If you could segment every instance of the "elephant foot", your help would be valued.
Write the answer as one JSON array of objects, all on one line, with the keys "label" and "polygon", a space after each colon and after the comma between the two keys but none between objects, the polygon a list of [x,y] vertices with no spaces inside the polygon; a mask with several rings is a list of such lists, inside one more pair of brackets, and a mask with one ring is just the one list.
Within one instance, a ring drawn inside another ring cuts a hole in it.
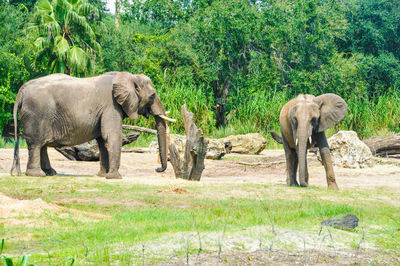
[{"label": "elephant foot", "polygon": [[306,182],[300,182],[300,186],[303,187],[308,187],[308,183]]},{"label": "elephant foot", "polygon": [[41,169],[39,168],[36,168],[32,169],[27,169],[26,174],[28,176],[35,176],[42,177],[46,176],[45,172]]},{"label": "elephant foot", "polygon": [[57,175],[57,172],[52,168],[48,169],[41,169],[45,172],[46,176],[53,176]]},{"label": "elephant foot", "polygon": [[105,175],[106,179],[122,179],[122,177],[119,172],[110,172]]},{"label": "elephant foot", "polygon": [[328,189],[336,190],[340,190],[339,189],[336,183],[331,183],[329,184],[328,185]]},{"label": "elephant foot", "polygon": [[287,183],[289,186],[293,186],[298,187],[299,185],[297,181],[296,180],[292,180],[294,181],[291,181]]},{"label": "elephant foot", "polygon": [[97,174],[97,176],[102,177],[106,177],[106,173],[107,174],[105,170],[102,169],[101,168]]}]

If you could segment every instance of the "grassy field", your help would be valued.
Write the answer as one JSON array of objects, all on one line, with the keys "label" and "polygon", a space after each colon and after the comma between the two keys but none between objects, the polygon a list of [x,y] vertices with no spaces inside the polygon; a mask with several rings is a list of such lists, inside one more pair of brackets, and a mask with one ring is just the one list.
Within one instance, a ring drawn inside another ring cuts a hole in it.
[{"label": "grassy field", "polygon": [[[4,174],[0,179],[0,192],[12,198],[30,200],[41,198],[47,203],[54,203],[64,209],[53,211],[48,209],[36,214],[29,209],[10,220],[0,219],[0,237],[5,239],[3,254],[14,259],[20,258],[22,254],[31,254],[30,263],[59,265],[69,258],[74,258],[77,264],[114,265],[168,262],[181,258],[191,259],[199,254],[223,254],[228,250],[246,251],[255,249],[267,251],[280,250],[302,254],[307,250],[320,250],[320,261],[341,250],[355,254],[363,250],[379,250],[379,255],[371,255],[376,263],[398,259],[400,246],[400,195],[388,188],[344,190],[337,192],[318,187],[296,188],[277,185],[242,183],[180,183],[153,185],[125,182],[112,182],[92,176],[62,176],[39,178],[22,176],[15,178]],[[339,216],[347,213],[353,213],[360,218],[359,226],[355,230],[345,231],[326,227],[320,232],[322,220]]]}]

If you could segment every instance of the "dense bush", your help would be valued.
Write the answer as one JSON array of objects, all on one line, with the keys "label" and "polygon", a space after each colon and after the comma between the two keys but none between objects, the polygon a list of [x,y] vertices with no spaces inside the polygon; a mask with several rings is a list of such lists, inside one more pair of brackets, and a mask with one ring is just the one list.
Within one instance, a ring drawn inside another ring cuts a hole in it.
[{"label": "dense bush", "polygon": [[[227,134],[255,131],[266,133],[272,129],[279,129],[278,117],[280,109],[286,101],[300,93],[318,94],[332,92],[341,95],[349,104],[348,116],[334,129],[354,129],[363,137],[399,131],[400,94],[399,90],[400,70],[400,2],[380,0],[376,1],[368,0],[329,1],[317,0],[252,1],[244,0],[202,0],[122,1],[121,24],[117,29],[112,15],[107,13],[102,0],[55,0],[28,1],[25,6],[21,1],[1,1],[0,19],[4,22],[0,30],[0,94],[0,128],[11,116],[11,110],[15,94],[24,81],[53,72],[69,72],[77,77],[103,73],[107,71],[127,71],[146,74],[151,78],[163,102],[173,117],[180,118],[180,107],[184,102],[195,114],[196,123],[209,135],[220,136]],[[59,44],[62,36],[68,36],[67,40],[73,40],[67,46],[80,48],[81,62],[68,59],[68,54]],[[153,128],[155,122],[140,117],[139,121],[124,121]],[[183,132],[183,126],[180,120],[170,128],[174,132]],[[47,46],[43,45],[38,49],[39,40],[50,40]],[[39,5],[50,7],[48,3],[54,6],[52,14]],[[58,15],[54,12],[65,14],[73,11],[76,15]],[[46,20],[46,13],[56,21],[52,22]],[[72,23],[65,21],[74,17],[78,19]],[[32,31],[32,22],[36,22],[37,27]],[[55,34],[47,35],[46,28]],[[63,26],[57,31],[57,25]]]}]

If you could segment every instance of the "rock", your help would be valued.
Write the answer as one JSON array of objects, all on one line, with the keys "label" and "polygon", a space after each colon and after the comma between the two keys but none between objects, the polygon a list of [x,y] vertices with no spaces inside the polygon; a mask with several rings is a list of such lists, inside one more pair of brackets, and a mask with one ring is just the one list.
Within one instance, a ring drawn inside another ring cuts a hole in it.
[{"label": "rock", "polygon": [[[332,156],[333,164],[336,166],[347,168],[365,168],[374,166],[374,158],[370,150],[366,144],[359,139],[356,132],[352,131],[340,131],[328,139],[330,150]],[[321,161],[320,155],[318,151],[318,159]]]},{"label": "rock", "polygon": [[208,147],[206,155],[207,160],[208,159],[221,159],[227,152],[225,149],[225,144],[224,142],[217,139],[209,139]]},{"label": "rock", "polygon": [[[209,139],[207,151],[206,156],[207,159],[220,159],[226,154],[233,152],[233,153],[250,154],[258,154],[264,149],[266,145],[266,141],[264,137],[260,134],[256,133],[251,133],[244,135],[234,135],[223,138],[217,139]],[[186,140],[185,136],[171,134],[169,142],[174,144],[178,152],[183,154],[185,149],[185,144]],[[154,141],[150,143],[149,149],[151,153],[158,153],[158,143]]]},{"label": "rock", "polygon": [[158,142],[156,141],[151,141],[148,148],[150,153],[153,154],[157,154],[159,149]]},{"label": "rock", "polygon": [[232,150],[231,151],[232,153],[249,154],[259,154],[265,148],[266,144],[266,140],[261,134],[257,133],[249,133],[245,135],[232,135],[218,140],[226,143],[230,142],[232,146]]},{"label": "rock", "polygon": [[[79,145],[67,147],[54,148],[63,155],[70,160],[79,161],[99,161],[99,154],[98,145],[96,140],[93,140]],[[122,136],[122,145],[128,144],[136,140],[140,136],[140,132],[133,132]]]},{"label": "rock", "polygon": [[326,220],[321,223],[321,225],[327,226],[331,226],[338,229],[347,230],[353,229],[357,227],[358,225],[358,221],[359,221],[358,217],[352,214],[348,214],[340,219],[332,219]]}]

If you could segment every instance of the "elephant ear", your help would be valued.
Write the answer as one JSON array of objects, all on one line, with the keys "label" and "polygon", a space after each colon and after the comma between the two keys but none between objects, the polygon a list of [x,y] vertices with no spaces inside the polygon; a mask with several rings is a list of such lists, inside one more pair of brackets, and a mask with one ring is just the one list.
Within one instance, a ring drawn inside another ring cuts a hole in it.
[{"label": "elephant ear", "polygon": [[322,132],[331,127],[335,124],[342,120],[347,112],[347,105],[345,101],[339,96],[335,94],[329,93],[328,94],[324,94],[317,97],[313,100],[320,106],[320,119],[318,128],[318,132]]},{"label": "elephant ear", "polygon": [[138,113],[139,99],[137,95],[137,89],[135,84],[133,75],[127,72],[120,72],[114,77],[113,82],[113,96],[117,102],[122,108],[125,113],[132,119],[138,119]]}]

